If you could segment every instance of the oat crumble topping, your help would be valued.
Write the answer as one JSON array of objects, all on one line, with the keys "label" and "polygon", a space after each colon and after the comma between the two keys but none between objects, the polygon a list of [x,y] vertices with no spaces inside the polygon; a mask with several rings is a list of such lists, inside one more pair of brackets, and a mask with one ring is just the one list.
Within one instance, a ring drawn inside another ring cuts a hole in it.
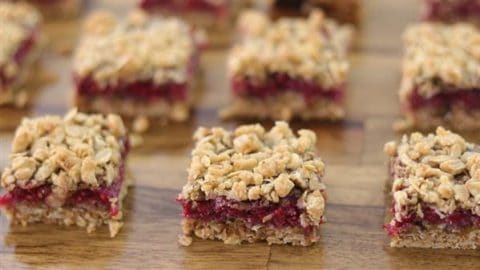
[{"label": "oat crumble topping", "polygon": [[125,146],[122,142],[126,135],[126,131],[123,122],[119,116],[111,114],[105,117],[101,115],[87,115],[74,109],[63,117],[55,116],[47,116],[31,119],[26,117],[16,131],[12,145],[11,164],[3,172],[0,182],[1,186],[10,191],[17,187],[28,189],[47,184],[52,184],[52,192],[60,198],[65,198],[69,192],[84,188],[95,188],[101,185],[111,185],[118,173],[117,169],[121,161],[121,156]]},{"label": "oat crumble topping", "polygon": [[307,215],[314,223],[318,224],[323,216],[325,204],[325,200],[322,193],[325,189],[325,185],[321,182],[321,178],[324,174],[324,163],[315,153],[316,136],[311,130],[299,130],[297,137],[285,122],[277,122],[271,130],[267,131],[259,124],[241,126],[232,132],[219,128],[199,128],[194,136],[197,142],[192,154],[192,161],[189,169],[188,183],[184,186],[180,198],[187,200],[203,200],[223,196],[235,200],[242,201],[264,199],[277,203],[295,188],[304,191],[298,203],[300,208],[306,208]]},{"label": "oat crumble topping", "polygon": [[11,73],[15,73],[18,68],[16,63],[14,61],[13,56],[23,41],[30,35],[31,31],[41,23],[41,15],[31,6],[24,3],[14,3],[0,2],[0,35],[1,39],[0,46],[0,67],[4,67],[4,72]]},{"label": "oat crumble topping", "polygon": [[403,80],[400,92],[401,98],[404,99],[417,87],[419,94],[428,98],[442,91],[478,89],[480,86],[480,31],[472,25],[463,23],[459,23],[451,25],[436,23],[420,23],[409,27],[404,34],[404,39],[406,51],[403,63]]},{"label": "oat crumble topping", "polygon": [[418,216],[423,217],[421,202],[425,203],[434,209],[441,216],[453,213],[453,211],[459,208],[471,210],[475,214],[480,215],[480,148],[472,143],[467,142],[459,135],[439,127],[434,134],[423,135],[419,133],[413,133],[409,136],[405,135],[400,143],[390,142],[385,145],[385,151],[391,158],[393,163],[397,163],[394,170],[392,190],[395,210],[395,219],[399,221],[410,211],[416,211]]},{"label": "oat crumble topping", "polygon": [[319,11],[312,12],[308,19],[283,18],[275,22],[270,20],[265,14],[254,11],[248,11],[243,13],[239,19],[238,26],[241,37],[241,41],[231,50],[228,62],[228,72],[231,77],[245,77],[263,80],[271,73],[284,73],[294,77],[299,77],[317,82],[325,88],[329,88],[340,85],[345,82],[349,66],[346,55],[352,36],[352,29],[347,26],[339,26],[332,20],[325,18],[323,13]]},{"label": "oat crumble topping", "polygon": [[192,28],[178,18],[151,17],[140,11],[131,12],[125,22],[119,22],[115,16],[107,12],[96,12],[86,20],[84,27],[85,34],[74,56],[74,71],[77,76],[82,77],[90,76],[98,83],[102,85],[114,85],[121,80],[126,83],[141,80],[148,80],[153,79],[154,83],[159,84],[168,82],[183,83],[187,79],[189,62],[196,49],[196,44],[193,37]]}]

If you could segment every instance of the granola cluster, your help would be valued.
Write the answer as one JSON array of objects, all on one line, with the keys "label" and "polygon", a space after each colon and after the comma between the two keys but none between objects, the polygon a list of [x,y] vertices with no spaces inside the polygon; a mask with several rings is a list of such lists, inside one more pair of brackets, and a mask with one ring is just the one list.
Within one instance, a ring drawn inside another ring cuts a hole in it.
[{"label": "granola cluster", "polygon": [[46,184],[51,184],[53,193],[57,199],[63,200],[72,191],[83,188],[96,188],[102,185],[110,186],[117,176],[119,165],[122,161],[122,154],[125,150],[126,131],[123,122],[118,115],[109,115],[105,117],[101,115],[88,115],[77,112],[75,108],[62,118],[57,116],[48,116],[32,119],[24,119],[16,131],[12,145],[11,165],[4,170],[0,180],[1,186],[10,191],[17,187],[29,189]]},{"label": "granola cluster", "polygon": [[472,25],[459,23],[450,25],[431,23],[421,23],[409,27],[404,34],[406,50],[403,65],[403,80],[400,95],[402,99],[406,99],[413,90],[417,89],[419,94],[428,98],[442,91],[477,89],[480,87],[480,31]]},{"label": "granola cluster", "polygon": [[115,85],[121,82],[128,83],[141,80],[150,80],[159,85],[167,82],[184,83],[189,74],[189,65],[197,47],[193,37],[192,28],[179,19],[171,18],[150,17],[144,13],[137,11],[131,13],[125,22],[119,22],[114,15],[106,12],[98,12],[90,16],[85,23],[85,35],[74,56],[74,72],[79,78],[90,77],[102,86]]},{"label": "granola cluster", "polygon": [[345,82],[349,66],[346,56],[353,30],[347,26],[339,26],[333,21],[325,18],[321,11],[312,12],[308,19],[283,18],[275,22],[271,21],[265,14],[253,11],[246,11],[240,18],[238,24],[241,40],[232,50],[228,60],[228,70],[230,77],[250,78],[256,80],[263,80],[273,73],[287,74],[293,78],[302,78],[316,82],[327,89],[340,85]]},{"label": "granola cluster", "polygon": [[390,142],[385,145],[385,151],[392,159],[393,184],[392,189],[396,220],[401,221],[403,217],[413,210],[422,218],[422,203],[436,209],[439,214],[450,214],[457,209],[467,209],[480,216],[480,148],[464,140],[461,136],[439,127],[435,134],[423,135],[419,133],[413,133],[409,136],[404,136],[399,144],[395,142]]},{"label": "granola cluster", "polygon": [[199,128],[194,136],[197,141],[196,146],[192,153],[192,160],[189,170],[188,183],[184,186],[180,197],[186,200],[201,200],[210,199],[221,196],[240,201],[263,199],[274,202],[279,202],[281,198],[288,196],[293,189],[303,190],[303,194],[299,201],[299,206],[306,209],[307,216],[317,225],[323,217],[325,202],[322,192],[326,189],[320,178],[324,175],[324,164],[315,152],[316,135],[310,130],[299,130],[296,137],[286,122],[277,122],[273,128],[268,132],[260,125],[247,125],[238,127],[235,131],[230,132],[220,128]]},{"label": "granola cluster", "polygon": [[41,23],[41,15],[31,6],[24,3],[14,3],[0,2],[0,35],[1,39],[0,46],[0,70],[3,70],[7,78],[11,78],[20,71],[18,65],[13,56],[19,48],[20,44],[26,40],[31,33]]}]

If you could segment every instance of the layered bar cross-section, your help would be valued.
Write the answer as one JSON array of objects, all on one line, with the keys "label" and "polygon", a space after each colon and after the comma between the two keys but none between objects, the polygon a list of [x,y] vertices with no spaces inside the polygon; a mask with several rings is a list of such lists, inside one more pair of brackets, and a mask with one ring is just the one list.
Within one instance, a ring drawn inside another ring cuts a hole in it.
[{"label": "layered bar cross-section", "polygon": [[123,212],[122,201],[127,192],[128,182],[125,178],[125,164],[129,147],[124,124],[118,115],[87,115],[73,110],[64,117],[48,116],[30,119],[24,119],[16,131],[12,145],[11,163],[3,172],[0,183],[4,190],[4,194],[0,196],[0,208],[12,224],[26,225],[32,223],[42,223],[84,227],[89,233],[105,223],[109,226],[111,237],[115,236],[121,227]]},{"label": "layered bar cross-section", "polygon": [[22,3],[16,3],[0,2],[0,105],[16,105],[20,106],[24,105],[28,92],[25,88],[25,84],[28,80],[33,66],[38,57],[41,41],[41,16],[32,6]]},{"label": "layered bar cross-section", "polygon": [[408,28],[404,36],[406,49],[403,64],[403,77],[400,92],[400,100],[405,119],[403,124],[407,128],[413,127],[421,129],[432,129],[440,125],[446,126],[458,130],[468,130],[480,128],[480,54],[479,46],[480,38],[480,30],[469,24],[458,24],[450,25],[431,23],[421,23]]},{"label": "layered bar cross-section", "polygon": [[325,187],[321,180],[324,174],[324,164],[315,151],[316,136],[311,130],[300,130],[297,137],[285,122],[278,122],[271,130],[267,131],[259,124],[241,126],[232,132],[219,128],[201,128],[195,133],[196,145],[192,153],[192,159],[189,170],[188,181],[178,198],[183,207],[183,244],[191,244],[191,235],[204,239],[218,239],[227,244],[238,244],[245,242],[265,241],[271,244],[311,245],[319,240],[319,225],[324,222],[325,200]]},{"label": "layered bar cross-section", "polygon": [[480,147],[466,141],[459,135],[439,127],[434,134],[423,135],[419,133],[404,136],[399,143],[393,142],[385,144],[385,150],[390,158],[391,191],[393,199],[391,209],[393,217],[390,222],[384,226],[391,239],[391,247],[451,248],[472,249],[480,248]]},{"label": "layered bar cross-section", "polygon": [[199,55],[194,33],[191,27],[179,19],[169,18],[151,17],[144,13],[135,11],[129,15],[125,21],[120,21],[110,13],[98,12],[89,17],[85,24],[85,35],[76,51],[74,59],[75,101],[79,109],[91,112],[110,113],[115,113],[130,117],[140,116],[162,118],[174,121],[185,121],[189,116],[192,100],[192,96]]},{"label": "layered bar cross-section", "polygon": [[231,84],[233,99],[229,107],[222,111],[222,117],[229,118],[267,118],[279,120],[289,120],[293,118],[308,119],[325,119],[336,120],[344,117],[344,111],[342,103],[345,92],[349,64],[346,55],[351,43],[352,29],[347,26],[339,26],[333,21],[325,18],[322,12],[318,11],[311,13],[309,18],[283,18],[277,21],[272,21],[264,14],[254,11],[246,11],[241,17],[238,23],[239,41],[230,52],[228,58],[228,73]]}]

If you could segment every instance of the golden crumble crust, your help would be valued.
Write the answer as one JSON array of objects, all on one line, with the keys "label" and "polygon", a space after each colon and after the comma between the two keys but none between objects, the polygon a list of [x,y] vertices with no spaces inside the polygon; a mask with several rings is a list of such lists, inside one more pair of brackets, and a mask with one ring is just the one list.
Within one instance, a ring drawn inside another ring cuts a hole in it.
[{"label": "golden crumble crust", "polygon": [[154,83],[159,84],[168,82],[179,83],[184,83],[188,76],[190,60],[197,49],[191,27],[179,19],[175,18],[151,17],[140,11],[133,11],[125,21],[120,21],[111,13],[99,11],[91,15],[84,24],[84,36],[77,49],[74,58],[74,73],[81,78],[89,76],[101,85],[114,85],[120,81],[127,82],[152,79]]},{"label": "golden crumble crust", "polygon": [[63,117],[55,116],[47,116],[31,119],[25,118],[16,130],[12,145],[11,163],[3,172],[0,182],[1,186],[10,191],[17,187],[29,189],[48,183],[52,185],[52,191],[58,199],[62,200],[72,191],[83,188],[95,188],[101,185],[111,185],[118,173],[118,167],[122,161],[122,154],[126,149],[123,141],[126,137],[126,132],[123,122],[119,116],[113,114],[108,116],[83,114],[74,109]]},{"label": "golden crumble crust", "polygon": [[41,22],[41,16],[36,10],[36,9],[29,5],[24,3],[14,3],[0,2],[0,35],[1,39],[0,46],[0,67],[3,67],[4,71],[8,77],[12,77],[19,72],[17,63],[14,62],[13,56],[21,44]]},{"label": "golden crumble crust", "polygon": [[231,199],[241,201],[264,199],[276,203],[290,194],[293,189],[300,189],[303,193],[299,201],[299,207],[306,209],[307,223],[319,224],[323,216],[325,205],[325,200],[323,193],[325,186],[321,181],[325,167],[324,162],[315,154],[316,134],[309,130],[300,130],[297,137],[285,122],[277,122],[271,130],[267,132],[260,124],[239,126],[235,131],[227,131],[222,128],[199,128],[195,134],[196,146],[192,152],[192,159],[188,173],[188,182],[183,188],[179,198],[192,201],[216,198],[221,195]]},{"label": "golden crumble crust", "polygon": [[423,135],[419,133],[413,133],[409,136],[405,135],[400,142],[390,142],[385,145],[385,151],[392,160],[392,167],[393,181],[392,190],[395,212],[394,220],[401,221],[403,217],[412,211],[416,211],[417,215],[423,217],[421,203],[427,204],[441,215],[451,214],[458,208],[470,210],[477,215],[480,215],[480,147],[465,141],[461,136],[439,127],[434,134]]},{"label": "golden crumble crust", "polygon": [[292,77],[315,81],[326,89],[341,85],[345,82],[349,66],[346,56],[352,37],[352,28],[338,25],[332,20],[325,18],[321,11],[313,11],[307,19],[293,18],[283,18],[277,21],[273,21],[264,14],[256,11],[246,11],[239,17],[238,26],[241,40],[230,52],[228,60],[228,71],[230,77],[246,77],[262,81],[270,74],[275,73],[287,74]]},{"label": "golden crumble crust", "polygon": [[400,96],[402,100],[406,100],[413,90],[417,89],[419,94],[427,98],[444,91],[459,89],[466,90],[480,88],[480,32],[474,25],[463,23],[459,23],[451,25],[436,23],[420,23],[411,26],[404,32],[404,41],[406,50],[403,62],[403,79],[400,91]]}]

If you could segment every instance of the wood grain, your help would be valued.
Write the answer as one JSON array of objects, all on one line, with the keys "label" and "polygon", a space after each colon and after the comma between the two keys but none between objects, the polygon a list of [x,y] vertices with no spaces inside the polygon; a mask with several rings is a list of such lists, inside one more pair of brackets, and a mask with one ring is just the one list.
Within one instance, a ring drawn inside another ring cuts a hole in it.
[{"label": "wood grain", "polygon": [[[192,142],[191,133],[200,125],[233,127],[239,123],[221,122],[216,115],[217,109],[228,103],[229,92],[225,72],[226,49],[217,49],[206,52],[203,58],[204,78],[198,107],[189,123],[154,128],[146,137],[146,144],[133,152],[129,161],[129,173],[137,183],[128,194],[126,206],[127,210],[125,226],[117,238],[109,239],[106,227],[89,236],[81,229],[52,227],[44,225],[10,228],[4,216],[0,217],[0,269],[245,269],[453,269],[480,269],[480,253],[476,251],[402,249],[389,249],[383,227],[387,197],[385,160],[382,150],[383,143],[396,137],[391,128],[392,123],[398,116],[397,94],[401,53],[401,32],[407,24],[414,21],[417,13],[417,2],[413,0],[365,0],[363,28],[359,36],[359,48],[352,56],[352,69],[347,97],[348,115],[346,122],[336,124],[312,122],[291,124],[296,128],[312,128],[318,135],[318,150],[327,164],[327,175],[325,179],[328,189],[327,223],[322,226],[320,243],[310,248],[257,244],[237,246],[228,246],[212,241],[195,241],[191,247],[185,248],[177,245],[176,238],[180,230],[180,208],[174,200],[185,180]],[[24,110],[0,109],[0,169],[7,165],[12,132],[22,117],[50,113],[63,113],[68,110],[71,87],[69,58],[50,52],[43,58],[44,73],[57,79],[38,91],[32,106]],[[60,41],[62,46],[73,44],[78,32],[78,22],[74,22],[66,28],[47,27],[57,49]],[[112,8],[118,12],[125,12],[134,1],[90,1],[90,8]],[[479,137],[471,136],[477,143]]]}]

